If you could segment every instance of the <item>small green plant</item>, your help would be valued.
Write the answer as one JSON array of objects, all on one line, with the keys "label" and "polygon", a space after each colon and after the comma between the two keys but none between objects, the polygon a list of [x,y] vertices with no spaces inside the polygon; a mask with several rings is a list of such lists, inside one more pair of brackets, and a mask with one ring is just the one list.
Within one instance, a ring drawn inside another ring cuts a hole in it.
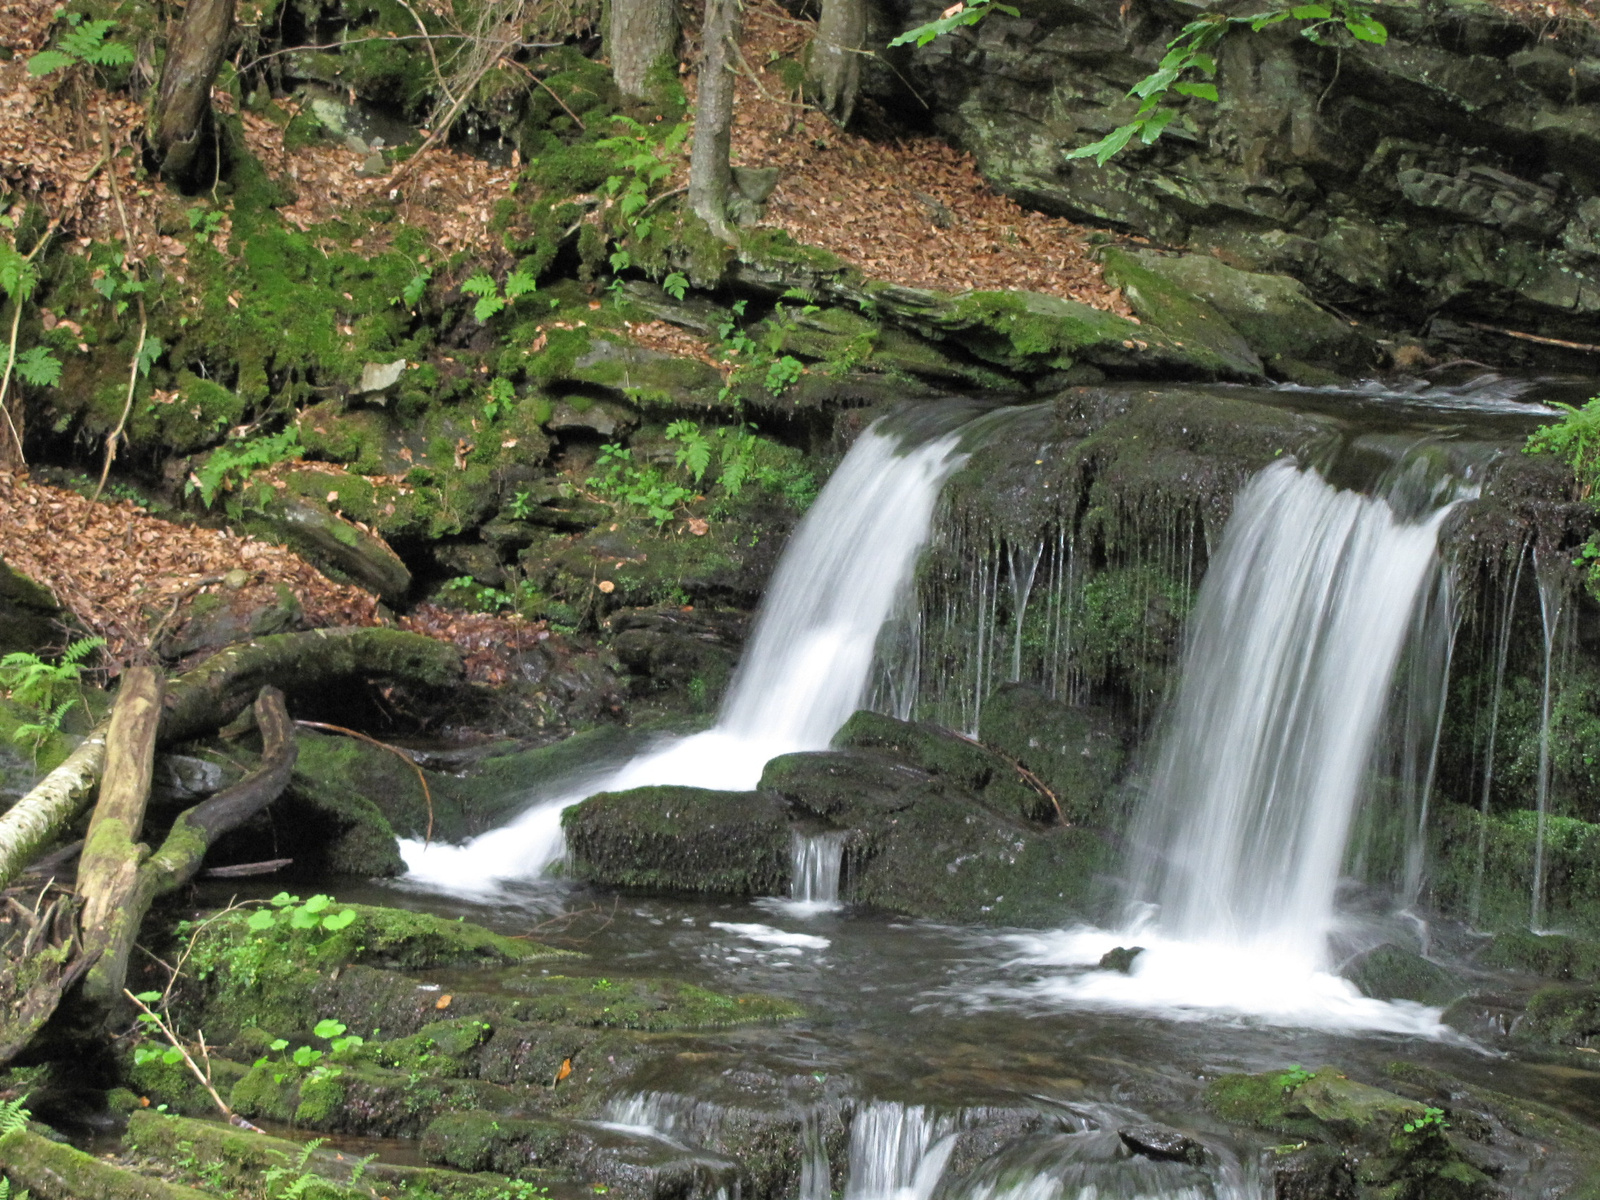
[{"label": "small green plant", "polygon": [[688,278],[679,272],[674,271],[669,273],[661,283],[662,289],[675,299],[681,302],[684,298],[688,289],[689,283]]},{"label": "small green plant", "polygon": [[619,173],[608,177],[599,190],[614,200],[624,224],[640,237],[648,236],[651,228],[643,212],[652,199],[652,190],[669,178],[689,131],[688,124],[680,122],[664,130],[658,126],[649,126],[621,114],[613,116],[620,132],[596,142],[596,147],[616,156]]},{"label": "small green plant", "polygon": [[598,497],[642,509],[659,527],[672,519],[678,507],[694,497],[692,490],[669,479],[661,469],[653,465],[640,466],[634,462],[631,450],[616,443],[608,443],[601,446],[594,473],[585,482]]},{"label": "small green plant", "polygon": [[[143,1045],[136,1047],[133,1055],[135,1066],[142,1066],[148,1063],[159,1062],[168,1065],[175,1065],[184,1061],[184,1052],[180,1047],[169,1043],[165,1046]],[[141,1011],[136,1019],[141,1030],[146,1036],[165,1039],[162,1017],[155,1011]],[[165,998],[161,991],[147,991],[134,997],[144,1006],[154,1006],[161,1004]]]},{"label": "small green plant", "polygon": [[262,932],[275,928],[302,930],[319,929],[335,933],[347,927],[356,919],[356,911],[347,907],[336,913],[328,912],[334,903],[333,898],[325,894],[315,894],[302,903],[299,897],[281,891],[267,902],[269,907],[258,909],[246,922],[246,928],[252,932]]},{"label": "small green plant", "polygon": [[1407,1135],[1424,1136],[1442,1132],[1449,1127],[1443,1110],[1431,1106],[1425,1107],[1423,1115],[1406,1122],[1402,1127],[1402,1132]]},{"label": "small green plant", "polygon": [[12,1100],[0,1102],[0,1137],[19,1130],[25,1129],[32,1116],[31,1111],[25,1107],[27,1095],[22,1095]]},{"label": "small green plant", "polygon": [[679,443],[675,453],[676,464],[686,470],[697,483],[703,478],[710,464],[712,451],[711,442],[693,421],[679,420],[668,425],[665,431],[666,439]]},{"label": "small green plant", "polygon": [[1286,1092],[1291,1092],[1315,1077],[1313,1072],[1298,1064],[1294,1064],[1287,1070],[1276,1077],[1274,1081],[1276,1085]]},{"label": "small green plant", "polygon": [[86,20],[82,13],[68,13],[63,18],[68,28],[60,37],[54,49],[42,51],[28,58],[27,69],[30,75],[39,77],[84,64],[105,67],[123,65],[133,62],[133,49],[124,42],[108,39],[116,24],[113,20]]},{"label": "small green plant", "polygon": [[480,271],[468,278],[460,287],[464,294],[477,297],[473,312],[476,320],[483,323],[513,304],[520,298],[537,291],[537,282],[534,276],[519,269],[509,273],[502,288],[487,272]]},{"label": "small green plant", "polygon": [[59,730],[64,717],[82,701],[81,678],[85,659],[95,650],[105,645],[105,638],[93,637],[77,640],[70,644],[56,663],[50,663],[30,652],[14,652],[0,659],[0,684],[9,699],[29,710],[34,719],[18,726],[12,736],[20,743],[31,742],[35,753],[47,737]]},{"label": "small green plant", "polygon": [[271,1168],[264,1172],[262,1177],[265,1193],[271,1200],[297,1200],[314,1187],[321,1186],[332,1190],[338,1187],[326,1178],[308,1169],[310,1161],[318,1149],[327,1142],[327,1138],[316,1138],[307,1142],[298,1158],[292,1166],[282,1166]]},{"label": "small green plant", "polygon": [[442,603],[469,611],[491,613],[502,611],[513,606],[513,597],[504,590],[478,583],[473,577],[464,575],[453,578],[440,588],[437,597]]},{"label": "small green plant", "polygon": [[399,305],[409,309],[415,309],[423,297],[433,273],[431,269],[423,267],[415,273],[403,288],[399,296],[390,298],[391,305]]},{"label": "small green plant", "polygon": [[187,213],[187,218],[190,229],[203,241],[209,241],[222,227],[226,219],[226,214],[219,210],[209,209],[202,205],[190,208]]},{"label": "small green plant", "polygon": [[488,384],[483,409],[485,418],[492,422],[502,414],[510,412],[515,400],[515,391],[512,383],[503,377],[497,377]]},{"label": "small green plant", "polygon": [[530,491],[525,490],[515,493],[505,509],[514,520],[525,520],[531,515],[533,508]]},{"label": "small green plant", "polygon": [[1244,26],[1255,32],[1291,19],[1303,22],[1300,34],[1318,45],[1335,44],[1344,34],[1358,42],[1382,45],[1387,41],[1387,28],[1373,16],[1365,0],[1329,0],[1235,17],[1213,11],[1186,25],[1170,43],[1156,70],[1135,84],[1127,96],[1141,100],[1133,118],[1096,142],[1066,152],[1067,159],[1092,158],[1101,166],[1127,146],[1136,134],[1144,145],[1154,144],[1180,111],[1163,103],[1170,94],[1217,102],[1215,47],[1225,36]]},{"label": "small green plant", "polygon": [[119,317],[126,312],[130,304],[129,297],[139,296],[146,291],[145,283],[126,267],[124,255],[117,251],[109,264],[90,281],[92,288],[113,306],[113,315]]},{"label": "small green plant", "polygon": [[192,473],[186,485],[186,495],[198,491],[205,506],[209,509],[218,495],[239,489],[255,471],[286,461],[299,458],[303,452],[298,426],[290,425],[278,433],[228,443],[214,450],[200,468]]}]

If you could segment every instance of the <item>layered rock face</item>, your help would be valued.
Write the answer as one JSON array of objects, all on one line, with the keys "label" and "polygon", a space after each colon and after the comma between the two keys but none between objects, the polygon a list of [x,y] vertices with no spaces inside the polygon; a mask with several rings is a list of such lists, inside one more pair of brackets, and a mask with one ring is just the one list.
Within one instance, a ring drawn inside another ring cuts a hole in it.
[{"label": "layered rock face", "polygon": [[[1174,98],[1183,111],[1153,147],[1134,143],[1103,167],[1064,156],[1132,118],[1128,88],[1153,71],[1166,45],[1203,6],[1110,0],[1034,0],[1017,19],[995,16],[916,51],[909,74],[941,131],[976,156],[986,177],[1020,201],[1050,212],[1143,234],[1158,242],[1212,251],[1236,267],[1295,275],[1327,303],[1394,317],[1416,331],[1436,313],[1591,343],[1600,302],[1600,34],[1593,29],[1518,23],[1484,4],[1380,5],[1374,10],[1391,34],[1387,45],[1319,46],[1298,35],[1290,22],[1255,34],[1242,27],[1222,40],[1218,58],[1219,104]],[[936,0],[918,0],[898,17],[907,26],[936,16]]]}]

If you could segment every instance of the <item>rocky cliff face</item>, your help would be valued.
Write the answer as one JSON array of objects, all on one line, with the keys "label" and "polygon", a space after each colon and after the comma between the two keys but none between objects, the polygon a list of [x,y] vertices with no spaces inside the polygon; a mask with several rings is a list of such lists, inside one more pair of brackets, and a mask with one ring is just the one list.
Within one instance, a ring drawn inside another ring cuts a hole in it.
[{"label": "rocky cliff face", "polygon": [[[977,157],[986,176],[1014,197],[1046,211],[1136,232],[1162,243],[1209,250],[1238,267],[1295,275],[1326,303],[1387,317],[1402,327],[1448,339],[1471,320],[1591,343],[1600,306],[1600,33],[1592,27],[1536,27],[1466,0],[1378,6],[1390,34],[1388,45],[1333,48],[1314,45],[1285,25],[1226,37],[1218,56],[1220,104],[1191,99],[1156,146],[1133,145],[1105,166],[1063,157],[1132,117],[1128,88],[1154,69],[1165,45],[1202,7],[1147,0],[1030,0],[1019,18],[994,17],[916,51],[908,73],[942,131]],[[941,6],[937,0],[917,0],[900,16],[903,26],[926,20]]]}]

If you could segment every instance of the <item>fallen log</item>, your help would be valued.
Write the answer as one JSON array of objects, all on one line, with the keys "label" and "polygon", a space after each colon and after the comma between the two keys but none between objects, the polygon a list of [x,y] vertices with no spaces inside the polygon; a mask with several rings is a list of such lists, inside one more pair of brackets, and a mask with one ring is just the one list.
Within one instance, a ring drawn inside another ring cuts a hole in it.
[{"label": "fallen log", "polygon": [[101,723],[67,758],[28,793],[0,817],[0,887],[7,886],[21,874],[40,851],[58,836],[87,806],[103,767],[108,723]]},{"label": "fallen log", "polygon": [[347,627],[268,636],[225,649],[175,680],[168,692],[160,736],[162,743],[186,741],[210,732],[243,713],[264,685],[288,691],[312,692],[351,677],[368,677],[427,686],[442,686],[462,679],[462,659],[454,647],[423,635],[377,627]]}]

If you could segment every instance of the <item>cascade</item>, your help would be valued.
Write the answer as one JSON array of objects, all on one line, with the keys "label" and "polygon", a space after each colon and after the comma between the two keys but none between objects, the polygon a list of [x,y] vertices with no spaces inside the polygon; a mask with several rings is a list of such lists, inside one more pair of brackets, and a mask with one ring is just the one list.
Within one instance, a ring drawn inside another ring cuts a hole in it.
[{"label": "cascade", "polygon": [[838,904],[845,835],[844,831],[832,831],[815,834],[804,834],[796,830],[792,835],[790,900],[819,907],[834,907]]},{"label": "cascade", "polygon": [[1480,820],[1470,912],[1470,921],[1476,926],[1481,916],[1491,798],[1494,776],[1494,759],[1509,650],[1512,624],[1527,548],[1526,541],[1519,546],[1509,588],[1496,589],[1498,606],[1495,613],[1492,654],[1493,678],[1489,708],[1480,807]]},{"label": "cascade", "polygon": [[1542,931],[1545,882],[1545,851],[1549,800],[1551,717],[1554,671],[1554,649],[1567,601],[1563,575],[1556,566],[1545,561],[1536,547],[1533,555],[1540,605],[1543,646],[1538,765],[1536,783],[1536,830],[1530,906],[1530,928],[1537,933]]},{"label": "cascade", "polygon": [[[1436,1015],[1419,1007],[1370,1001],[1329,971],[1328,939],[1338,925],[1335,899],[1352,824],[1394,690],[1394,676],[1422,612],[1453,624],[1450,604],[1429,603],[1442,595],[1437,530],[1455,503],[1474,493],[1459,477],[1440,476],[1420,454],[1391,469],[1375,497],[1337,488],[1316,472],[1283,460],[1262,470],[1241,490],[1190,620],[1179,685],[1160,734],[1159,749],[1133,829],[1128,894],[1134,925],[1114,935],[1089,930],[1020,939],[1032,958],[1060,964],[1092,962],[1116,944],[1144,946],[1129,974],[1094,970],[1041,985],[1077,1002],[1185,1013],[1222,1008],[1282,1023],[1437,1031]],[[1437,737],[1437,712],[1424,710],[1423,731]],[[1421,688],[1438,705],[1438,681]]]},{"label": "cascade", "polygon": [[857,1112],[851,1128],[848,1177],[843,1200],[930,1200],[954,1146],[958,1123],[952,1115],[936,1115],[927,1108],[877,1100]]},{"label": "cascade", "polygon": [[671,784],[738,790],[756,786],[765,762],[779,754],[823,748],[864,699],[879,631],[908,587],[944,479],[963,462],[954,432],[912,444],[877,424],[861,434],[786,546],[716,724],[705,732],[666,743],[616,769],[539,796],[515,822],[458,846],[401,842],[410,882],[464,892],[482,892],[506,880],[535,877],[565,852],[559,814],[596,791]]}]

